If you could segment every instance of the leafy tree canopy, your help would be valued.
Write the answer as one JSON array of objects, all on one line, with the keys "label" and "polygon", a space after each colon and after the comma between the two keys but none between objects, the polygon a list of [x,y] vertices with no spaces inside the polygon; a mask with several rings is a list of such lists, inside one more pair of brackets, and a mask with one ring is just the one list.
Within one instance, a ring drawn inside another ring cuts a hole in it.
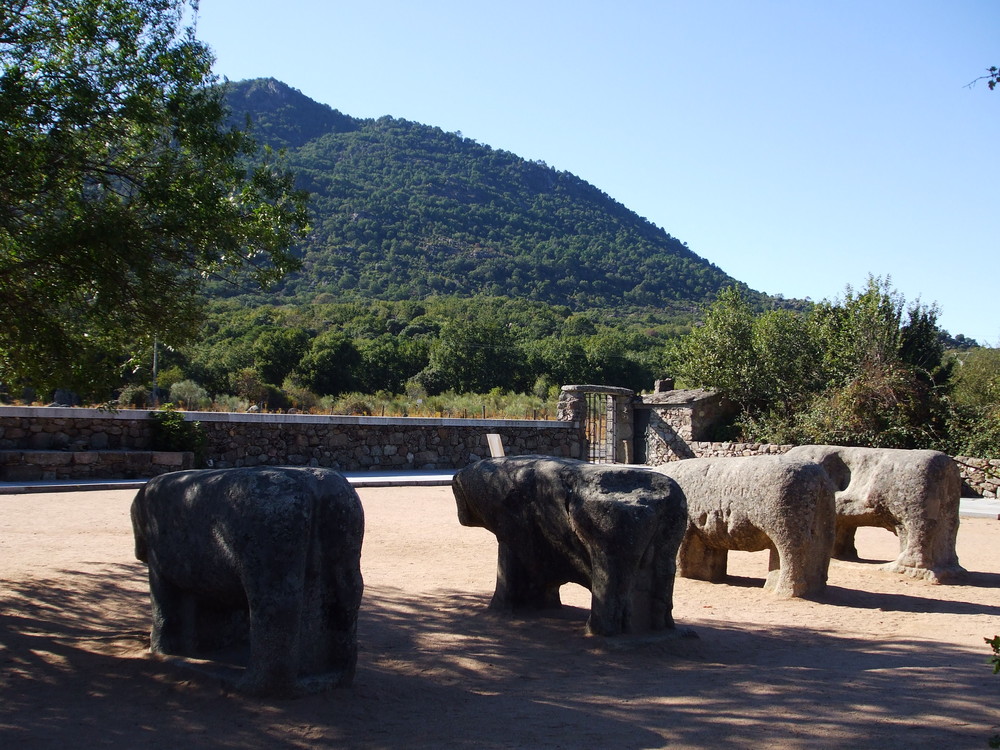
[{"label": "leafy tree canopy", "polygon": [[[639,324],[610,320],[565,326],[569,311],[537,302],[485,297],[472,298],[440,297],[417,303],[404,301],[244,307],[230,300],[212,302],[201,340],[164,356],[165,367],[175,367],[214,395],[238,392],[232,374],[240,374],[240,388],[247,392],[247,382],[286,389],[285,379],[320,396],[335,396],[352,391],[400,393],[414,387],[432,396],[445,392],[484,392],[496,389],[527,392],[543,381],[544,389],[568,383],[598,382],[640,389],[648,387],[660,372],[658,355],[675,326],[650,317]],[[137,380],[148,380],[148,372],[139,372]]]},{"label": "leafy tree canopy", "polygon": [[194,37],[197,0],[3,0],[0,16],[0,120],[5,134],[0,142],[0,320],[0,382],[74,386],[86,393],[117,375],[123,355],[154,336],[175,344],[193,337],[199,321],[198,292],[205,280],[238,269],[255,282],[271,283],[298,264],[289,250],[306,225],[304,196],[293,188],[291,176],[267,156],[247,166],[258,147],[246,132],[225,125],[224,91],[213,84],[211,51]]},{"label": "leafy tree canopy", "polygon": [[743,408],[739,427],[742,437],[780,443],[825,443],[895,447],[944,447],[947,440],[948,404],[944,387],[950,375],[936,322],[937,309],[916,303],[908,305],[887,279],[870,277],[863,290],[846,289],[843,299],[819,303],[804,315],[781,310],[756,313],[735,288],[724,291],[708,311],[704,324],[679,342],[669,357],[672,368],[686,384],[717,388]]},{"label": "leafy tree canopy", "polygon": [[953,397],[958,404],[980,407],[1000,406],[1000,349],[978,348],[961,354],[956,358],[957,365],[954,376]]}]

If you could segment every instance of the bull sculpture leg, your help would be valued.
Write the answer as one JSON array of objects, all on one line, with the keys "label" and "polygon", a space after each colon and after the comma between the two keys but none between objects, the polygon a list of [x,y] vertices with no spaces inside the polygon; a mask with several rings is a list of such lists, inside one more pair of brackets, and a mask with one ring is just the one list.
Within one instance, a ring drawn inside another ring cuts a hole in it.
[{"label": "bull sculpture leg", "polygon": [[198,644],[197,621],[197,603],[193,595],[168,581],[154,569],[150,569],[149,576],[152,622],[150,637],[151,650],[156,653],[190,656],[196,654]]},{"label": "bull sculpture leg", "polygon": [[724,581],[727,574],[728,550],[708,545],[697,531],[689,529],[682,542],[678,559],[678,572],[682,577],[718,583]]},{"label": "bull sculpture leg", "polygon": [[853,561],[859,560],[859,555],[856,546],[855,538],[857,527],[853,525],[848,525],[837,521],[833,557],[840,560]]},{"label": "bull sculpture leg", "polygon": [[299,625],[302,608],[302,596],[291,595],[277,598],[272,595],[250,596],[250,660],[245,673],[237,686],[240,691],[252,695],[272,694],[279,695],[293,695],[297,690],[298,664],[287,656],[299,653]]},{"label": "bull sculpture leg", "polygon": [[502,542],[498,545],[497,581],[494,595],[489,608],[504,611],[557,609],[561,607],[560,584],[539,580],[538,571],[527,566],[519,556],[512,551],[509,545]]}]

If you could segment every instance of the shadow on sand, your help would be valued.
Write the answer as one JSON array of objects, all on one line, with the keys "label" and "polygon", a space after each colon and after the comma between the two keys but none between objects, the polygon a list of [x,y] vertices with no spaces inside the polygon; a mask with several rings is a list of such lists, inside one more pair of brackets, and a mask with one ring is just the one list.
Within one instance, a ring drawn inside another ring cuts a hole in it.
[{"label": "shadow on sand", "polygon": [[[0,599],[0,657],[2,664],[0,735],[4,746],[58,747],[70,737],[77,746],[172,747],[184,736],[194,747],[289,748],[331,745],[364,748],[409,747],[560,747],[619,747],[808,746],[822,736],[824,747],[968,746],[969,735],[987,737],[995,715],[984,703],[963,702],[960,716],[929,733],[927,716],[955,716],[957,696],[976,696],[990,686],[983,657],[920,640],[878,641],[794,627],[746,628],[735,622],[678,623],[695,629],[699,638],[596,638],[583,635],[587,611],[571,606],[545,616],[510,617],[488,611],[489,595],[443,590],[417,596],[400,587],[373,586],[366,591],[359,627],[359,669],[353,687],[292,701],[262,702],[227,693],[208,678],[199,679],[147,654],[148,605],[142,565],[116,565],[98,575],[64,570],[54,579],[7,583]],[[912,596],[850,592],[832,587],[820,601],[832,605],[899,611],[998,614],[969,602],[927,602]]]}]

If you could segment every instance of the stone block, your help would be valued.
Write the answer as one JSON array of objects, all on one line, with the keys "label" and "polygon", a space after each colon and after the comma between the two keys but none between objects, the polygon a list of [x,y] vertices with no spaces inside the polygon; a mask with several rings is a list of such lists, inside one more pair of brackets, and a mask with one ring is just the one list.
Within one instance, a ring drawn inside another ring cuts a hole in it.
[{"label": "stone block", "polygon": [[185,462],[185,456],[183,452],[155,452],[151,454],[151,463],[158,466],[173,467],[179,468],[183,466]]},{"label": "stone block", "polygon": [[67,452],[49,451],[42,451],[36,452],[30,451],[24,453],[24,461],[29,464],[48,467],[61,466],[66,466],[71,464],[73,460],[73,454]]},{"label": "stone block", "polygon": [[32,433],[28,441],[28,448],[35,451],[43,451],[53,449],[53,434],[39,431]]},{"label": "stone block", "polygon": [[43,467],[35,465],[23,465],[4,465],[0,466],[0,481],[18,482],[35,481],[43,480]]}]

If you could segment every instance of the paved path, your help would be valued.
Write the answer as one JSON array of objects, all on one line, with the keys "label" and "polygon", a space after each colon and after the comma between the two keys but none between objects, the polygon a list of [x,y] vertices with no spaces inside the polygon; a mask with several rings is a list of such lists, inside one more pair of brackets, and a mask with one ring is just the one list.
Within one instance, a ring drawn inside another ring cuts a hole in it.
[{"label": "paved path", "polygon": [[[435,486],[449,486],[456,470],[414,471],[344,472],[345,476],[354,487]],[[100,480],[82,481],[76,480],[25,482],[0,482],[0,495],[48,492],[97,490],[139,489],[147,480]],[[1000,499],[988,498],[961,498],[960,515],[964,517],[980,517],[1000,519]]]},{"label": "paved path", "polygon": [[960,502],[960,515],[964,517],[983,517],[987,518],[1000,519],[1000,500],[993,498],[962,498]]},{"label": "paved path", "polygon": [[[0,482],[0,495],[47,492],[129,489],[138,489],[146,483],[147,479],[96,479],[92,480],[60,480],[25,482]],[[353,486],[360,487],[415,486],[449,486],[456,470],[434,470],[428,471],[344,472],[344,475]]]}]

